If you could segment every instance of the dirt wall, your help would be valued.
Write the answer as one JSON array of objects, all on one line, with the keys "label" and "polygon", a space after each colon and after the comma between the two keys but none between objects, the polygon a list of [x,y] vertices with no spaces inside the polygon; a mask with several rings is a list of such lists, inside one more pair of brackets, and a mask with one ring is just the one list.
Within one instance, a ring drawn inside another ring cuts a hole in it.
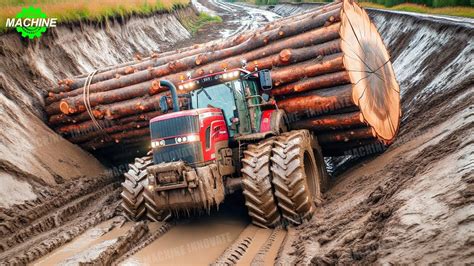
[{"label": "dirt wall", "polygon": [[54,86],[59,79],[92,71],[97,68],[132,60],[136,54],[148,55],[153,51],[169,50],[179,43],[189,39],[191,35],[180,22],[197,15],[197,11],[191,7],[180,9],[172,13],[155,14],[149,17],[138,17],[111,19],[100,24],[88,22],[71,25],[64,25],[50,29],[39,39],[33,41],[25,40],[16,32],[0,35],[0,119],[0,182],[5,185],[0,186],[0,207],[5,207],[11,204],[34,198],[36,190],[45,185],[53,185],[71,179],[87,176],[98,176],[107,169],[91,155],[57,135],[45,125],[45,117],[43,111],[43,98],[44,88]]}]

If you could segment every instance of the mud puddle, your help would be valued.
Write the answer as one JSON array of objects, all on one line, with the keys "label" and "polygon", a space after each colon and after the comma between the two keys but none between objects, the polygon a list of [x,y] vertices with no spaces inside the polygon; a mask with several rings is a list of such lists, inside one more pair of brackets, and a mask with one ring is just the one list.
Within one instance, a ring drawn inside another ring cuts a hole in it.
[{"label": "mud puddle", "polygon": [[33,263],[33,265],[42,266],[63,264],[67,264],[67,265],[78,263],[79,257],[74,258],[77,255],[88,253],[93,253],[92,250],[97,248],[100,253],[101,247],[105,247],[109,242],[110,244],[120,236],[124,235],[131,227],[132,223],[128,222],[120,226],[121,222],[118,217],[104,222],[90,229],[69,243],[55,250],[48,255]]}]

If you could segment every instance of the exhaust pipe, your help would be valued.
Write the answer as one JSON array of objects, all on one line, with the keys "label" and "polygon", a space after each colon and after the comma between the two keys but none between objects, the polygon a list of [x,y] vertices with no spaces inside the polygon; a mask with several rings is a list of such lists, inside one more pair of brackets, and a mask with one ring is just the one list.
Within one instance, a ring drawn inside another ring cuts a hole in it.
[{"label": "exhaust pipe", "polygon": [[[171,82],[167,80],[160,80],[160,84],[159,82],[160,87],[168,87],[171,93],[173,105],[173,110],[174,112],[178,112],[179,110],[179,102],[178,97],[177,90],[174,84]],[[166,97],[161,97],[160,100],[160,108],[161,108],[163,112],[166,112],[168,110],[168,106],[166,101]]]}]

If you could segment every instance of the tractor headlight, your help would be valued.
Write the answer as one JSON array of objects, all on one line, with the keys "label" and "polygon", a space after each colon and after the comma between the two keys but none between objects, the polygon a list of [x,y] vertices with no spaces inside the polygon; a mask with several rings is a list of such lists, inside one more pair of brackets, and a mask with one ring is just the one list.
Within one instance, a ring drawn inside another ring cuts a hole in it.
[{"label": "tractor headlight", "polygon": [[222,73],[222,78],[225,79],[232,79],[238,77],[240,75],[240,71],[234,71],[230,72],[227,72],[223,74]]},{"label": "tractor headlight", "polygon": [[156,148],[161,146],[165,146],[165,140],[158,140],[160,141],[156,140],[158,141],[152,141],[151,144],[152,148]]},{"label": "tractor headlight", "polygon": [[191,81],[186,83],[182,85],[179,86],[183,86],[185,90],[186,89],[192,89],[195,85],[196,83],[193,81]]},{"label": "tractor headlight", "polygon": [[199,136],[200,135],[186,135],[188,136],[177,137],[176,136],[175,141],[177,144],[182,143],[187,143],[197,141],[200,139]]},{"label": "tractor headlight", "polygon": [[189,135],[187,138],[189,142],[199,141],[197,140],[199,140],[199,136],[197,135]]}]

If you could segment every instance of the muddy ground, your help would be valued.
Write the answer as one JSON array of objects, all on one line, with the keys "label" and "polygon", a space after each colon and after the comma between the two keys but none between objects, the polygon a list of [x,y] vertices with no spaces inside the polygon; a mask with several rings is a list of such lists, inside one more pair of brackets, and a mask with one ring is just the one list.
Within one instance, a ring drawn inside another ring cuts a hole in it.
[{"label": "muddy ground", "polygon": [[[399,137],[384,154],[358,159],[353,166],[332,177],[332,184],[312,222],[296,228],[268,230],[250,226],[240,195],[227,199],[221,209],[210,215],[168,223],[129,223],[122,218],[118,209],[122,166],[107,165],[56,135],[44,123],[42,89],[53,84],[59,78],[90,71],[94,68],[129,60],[138,53],[143,55],[227,36],[259,25],[278,16],[246,6],[215,1],[200,1],[203,6],[220,15],[224,20],[223,24],[206,26],[192,37],[179,21],[185,17],[194,16],[197,11],[188,9],[172,14],[110,22],[106,25],[83,24],[60,27],[43,38],[41,42],[24,42],[14,33],[0,36],[0,80],[2,113],[0,127],[0,264],[102,264],[149,265],[230,263],[255,264],[314,264],[425,263],[462,264],[474,261],[474,161],[473,134],[474,38],[472,21],[369,11],[389,49],[401,88],[403,117]],[[283,16],[302,11],[312,6],[278,5],[271,10]]]}]

